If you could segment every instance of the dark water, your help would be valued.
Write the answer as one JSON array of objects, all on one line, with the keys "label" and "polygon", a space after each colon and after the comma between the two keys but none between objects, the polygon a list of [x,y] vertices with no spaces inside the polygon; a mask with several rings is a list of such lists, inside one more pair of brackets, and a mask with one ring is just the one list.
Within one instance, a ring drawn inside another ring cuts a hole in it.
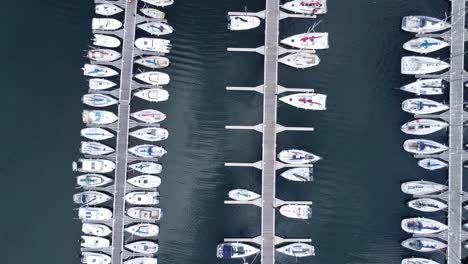
[{"label": "dark water", "polygon": [[[401,145],[405,137],[399,130],[399,126],[411,118],[400,110],[401,101],[410,96],[392,89],[412,80],[399,74],[399,61],[402,54],[401,44],[412,37],[399,31],[401,16],[411,14],[421,14],[442,17],[449,6],[446,0],[356,0],[352,1],[330,1],[328,13],[316,30],[330,32],[330,50],[320,51],[321,65],[312,69],[296,71],[280,65],[280,84],[287,87],[308,87],[329,95],[328,112],[310,113],[280,104],[278,114],[280,124],[295,126],[314,126],[316,131],[312,133],[289,132],[278,134],[278,149],[299,148],[311,151],[325,158],[317,164],[315,183],[298,185],[278,178],[277,197],[284,200],[313,200],[314,218],[308,223],[277,217],[277,235],[285,237],[311,237],[317,248],[317,256],[299,262],[336,264],[349,263],[399,263],[401,256],[413,255],[399,246],[399,242],[407,236],[399,228],[401,218],[418,214],[404,207],[405,196],[400,192],[399,181],[423,178],[445,183],[445,173],[429,174],[418,168],[415,161],[403,151]],[[226,47],[256,47],[262,45],[264,35],[262,29],[238,33],[228,32],[225,27],[226,11],[248,9],[256,12],[264,8],[263,1],[178,0],[175,6],[167,9],[169,22],[177,31],[170,37],[174,47],[170,57],[174,65],[166,71],[171,75],[170,100],[157,106],[169,115],[165,125],[172,135],[164,144],[170,153],[164,160],[163,184],[161,190],[165,217],[161,227],[159,260],[163,263],[221,263],[215,257],[215,246],[225,236],[257,236],[260,232],[260,209],[247,206],[224,206],[227,190],[240,187],[260,192],[260,171],[252,169],[222,167],[225,161],[247,162],[258,161],[261,156],[261,135],[255,132],[225,131],[224,124],[256,124],[261,122],[262,97],[257,93],[225,92],[226,85],[247,86],[262,84],[264,59],[258,54],[230,54],[225,51]],[[3,126],[0,136],[3,140],[0,156],[0,174],[3,189],[0,195],[2,202],[0,240],[2,263],[25,263],[48,264],[78,263],[80,226],[71,199],[74,188],[74,177],[70,165],[78,156],[81,103],[80,98],[87,88],[79,69],[85,61],[83,57],[91,36],[90,23],[93,12],[93,1],[73,0],[20,1],[7,1],[2,4],[0,20],[2,60],[0,71],[3,89],[0,116]],[[314,20],[287,19],[281,22],[281,38],[307,30]],[[295,259],[277,255],[277,263],[294,263]],[[446,139],[443,134],[434,136],[443,143]],[[444,254],[436,253],[433,258],[442,259]],[[445,221],[442,214],[433,218]]]}]

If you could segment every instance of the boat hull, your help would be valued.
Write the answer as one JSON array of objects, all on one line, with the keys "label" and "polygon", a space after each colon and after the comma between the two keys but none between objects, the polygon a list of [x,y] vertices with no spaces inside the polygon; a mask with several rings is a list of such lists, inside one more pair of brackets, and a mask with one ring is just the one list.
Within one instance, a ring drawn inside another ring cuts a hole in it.
[{"label": "boat hull", "polygon": [[426,212],[435,212],[446,209],[448,205],[444,203],[438,200],[437,200],[430,198],[418,198],[420,199],[416,199],[409,201],[407,205],[411,208],[419,211]]},{"label": "boat hull", "polygon": [[293,47],[301,49],[316,50],[325,49],[329,49],[328,38],[328,33],[322,33],[310,32],[308,33],[298,34],[284,39],[279,42],[281,43]]},{"label": "boat hull", "polygon": [[138,162],[140,163],[131,164],[128,166],[132,169],[145,174],[157,174],[161,172],[162,170],[162,165],[152,162]]}]

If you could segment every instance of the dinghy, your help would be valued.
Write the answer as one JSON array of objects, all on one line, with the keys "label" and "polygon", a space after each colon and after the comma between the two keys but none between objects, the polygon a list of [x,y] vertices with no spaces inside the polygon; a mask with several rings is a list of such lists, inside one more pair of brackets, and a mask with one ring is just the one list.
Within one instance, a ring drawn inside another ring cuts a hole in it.
[{"label": "dinghy", "polygon": [[153,254],[157,253],[158,249],[158,244],[155,242],[148,240],[144,240],[142,241],[136,241],[125,245],[125,248],[131,251],[136,253],[147,254]]},{"label": "dinghy", "polygon": [[421,252],[431,252],[443,249],[447,247],[447,245],[446,244],[434,239],[428,238],[409,238],[402,242],[401,245],[406,248],[416,251]]},{"label": "dinghy", "polygon": [[261,197],[260,195],[251,191],[243,189],[235,189],[230,191],[229,190],[228,196],[232,199],[238,201],[251,201],[257,199]]},{"label": "dinghy", "polygon": [[166,23],[162,22],[146,22],[148,23],[143,23],[136,26],[150,34],[159,36],[163,35],[167,35],[173,33],[173,31],[174,31],[172,27]]},{"label": "dinghy", "polygon": [[155,6],[164,7],[172,5],[174,2],[174,0],[141,0],[144,2]]},{"label": "dinghy", "polygon": [[118,118],[117,117],[114,113],[108,111],[96,110],[83,110],[82,114],[82,118],[83,122],[84,123],[88,125],[103,125],[110,124],[116,122]]},{"label": "dinghy", "polygon": [[93,140],[99,140],[97,141],[109,139],[114,137],[114,135],[110,132],[104,129],[96,127],[90,127],[82,129],[81,128],[80,135],[84,137]]},{"label": "dinghy", "polygon": [[111,18],[93,18],[92,21],[92,30],[93,30],[114,31],[122,27],[122,23],[119,20]]},{"label": "dinghy", "polygon": [[83,223],[82,226],[82,232],[85,234],[102,237],[109,236],[112,232],[111,228],[103,224],[85,223]]},{"label": "dinghy", "polygon": [[326,0],[294,0],[281,5],[283,9],[296,13],[313,15],[318,14],[323,14],[327,13],[327,4]]},{"label": "dinghy", "polygon": [[436,32],[448,29],[451,25],[447,22],[443,20],[436,18],[425,16],[405,16],[402,20],[402,30],[409,32],[416,33],[429,33]]},{"label": "dinghy", "polygon": [[112,211],[106,208],[92,207],[80,207],[78,211],[78,215],[80,220],[85,221],[103,221],[110,220],[112,217]]},{"label": "dinghy", "polygon": [[411,98],[413,99],[408,99],[402,102],[402,110],[409,113],[413,114],[417,114],[421,115],[426,114],[431,114],[444,111],[449,109],[449,106],[435,101],[423,98]]},{"label": "dinghy", "polygon": [[112,197],[104,193],[96,191],[85,191],[83,192],[74,194],[73,196],[73,200],[75,203],[84,205],[88,206],[101,204],[106,202],[110,200]]},{"label": "dinghy", "polygon": [[400,90],[408,92],[413,93],[417,95],[438,95],[443,94],[443,91],[445,87],[445,85],[442,79],[421,79],[423,80],[418,80],[414,82],[401,87]]},{"label": "dinghy", "polygon": [[127,209],[127,215],[132,218],[140,220],[149,221],[147,220],[158,221],[160,220],[162,216],[162,212],[160,208],[146,207],[134,207]]},{"label": "dinghy", "polygon": [[435,199],[429,198],[420,198],[409,201],[407,204],[408,206],[409,207],[419,211],[426,212],[435,212],[446,209],[448,207],[445,203]]},{"label": "dinghy", "polygon": [[429,259],[423,258],[417,258],[411,257],[413,258],[406,258],[402,260],[401,264],[440,264],[437,262]]},{"label": "dinghy", "polygon": [[85,64],[83,68],[82,68],[84,76],[99,77],[108,77],[118,75],[118,72],[108,67],[100,65],[92,64]]},{"label": "dinghy", "polygon": [[125,201],[131,204],[136,205],[154,205],[159,204],[159,192],[147,191],[132,191],[134,192],[130,192],[125,195]]},{"label": "dinghy", "polygon": [[105,238],[92,236],[82,235],[81,238],[81,247],[85,248],[96,249],[100,249],[105,248],[110,246],[110,240]]},{"label": "dinghy", "polygon": [[157,9],[153,8],[141,8],[140,11],[145,15],[151,18],[162,19],[166,18],[165,17],[165,13]]},{"label": "dinghy", "polygon": [[312,208],[308,205],[288,204],[280,207],[280,213],[284,216],[289,218],[300,219],[310,219],[312,216]]},{"label": "dinghy", "polygon": [[432,182],[420,180],[421,181],[411,181],[405,182],[401,184],[401,188],[402,192],[411,195],[423,195],[436,193],[444,191],[448,189],[447,186],[440,184]]},{"label": "dinghy", "polygon": [[418,160],[418,165],[423,168],[429,170],[435,170],[444,168],[448,166],[448,164],[438,159],[431,158],[427,158],[419,161]]},{"label": "dinghy", "polygon": [[136,187],[143,188],[156,188],[161,185],[161,181],[160,177],[151,175],[141,175],[129,179],[126,181],[130,184]]},{"label": "dinghy", "polygon": [[143,72],[135,75],[135,78],[141,81],[151,85],[166,85],[170,82],[170,78],[168,74],[160,72],[154,71],[151,71],[147,72]]},{"label": "dinghy", "polygon": [[134,93],[134,95],[144,100],[151,102],[160,102],[168,100],[169,96],[169,95],[168,91],[160,88],[151,88],[149,89],[141,90],[137,92]]},{"label": "dinghy", "polygon": [[81,143],[80,152],[84,154],[95,155],[105,155],[114,152],[114,149],[108,146],[98,142],[90,141],[82,141]]},{"label": "dinghy", "polygon": [[85,251],[81,253],[81,263],[86,264],[110,264],[111,262],[111,257],[107,255],[102,253],[92,252],[87,252]]},{"label": "dinghy", "polygon": [[136,112],[132,113],[131,116],[132,117],[142,122],[147,123],[156,123],[161,122],[166,119],[166,115],[163,113],[159,111],[152,109],[146,109]]},{"label": "dinghy", "polygon": [[92,60],[100,62],[109,62],[114,61],[120,58],[121,56],[122,55],[118,52],[110,49],[90,49],[89,51],[88,49],[87,57]]},{"label": "dinghy", "polygon": [[111,81],[105,79],[95,78],[91,78],[93,79],[89,79],[89,89],[92,90],[103,90],[111,88],[117,85],[117,84]]},{"label": "dinghy", "polygon": [[403,219],[401,222],[401,228],[406,232],[412,234],[424,234],[422,235],[430,234],[434,234],[439,233],[448,229],[448,226],[437,221],[431,219],[420,217],[414,217],[416,218],[411,218]]},{"label": "dinghy", "polygon": [[225,242],[217,245],[217,258],[228,259],[234,259],[245,258],[259,253],[260,251],[259,249],[250,245],[244,243],[236,242]]},{"label": "dinghy", "polygon": [[129,133],[129,135],[142,140],[147,141],[153,142],[160,141],[164,140],[168,138],[169,134],[168,130],[163,128],[157,127],[145,127]]},{"label": "dinghy", "polygon": [[401,131],[407,134],[416,135],[426,135],[439,131],[448,127],[448,123],[441,121],[429,119],[417,119],[406,123],[401,126]]},{"label": "dinghy", "polygon": [[82,98],[82,102],[87,105],[89,105],[95,107],[107,107],[118,103],[118,100],[110,96],[102,94],[97,93],[93,93],[91,94],[85,94]]},{"label": "dinghy", "polygon": [[96,14],[102,15],[105,16],[112,16],[117,14],[123,11],[123,9],[115,5],[106,3],[104,4],[99,4],[95,6],[95,10]]},{"label": "dinghy", "polygon": [[445,151],[449,148],[448,147],[435,141],[423,139],[409,139],[404,142],[403,146],[404,150],[410,153],[423,155],[434,154],[440,153]]},{"label": "dinghy", "polygon": [[253,29],[259,26],[261,22],[260,18],[254,16],[244,15],[232,15],[228,16],[228,30],[236,31]]},{"label": "dinghy", "polygon": [[154,224],[146,223],[141,223],[139,224],[135,224],[125,228],[125,232],[126,231],[131,234],[134,235],[142,237],[153,237],[158,235],[159,231],[159,226]]},{"label": "dinghy", "polygon": [[297,93],[281,97],[279,100],[283,102],[298,108],[309,110],[317,110],[315,111],[322,110],[326,110],[326,100],[327,96],[322,94],[314,93]]},{"label": "dinghy", "polygon": [[144,38],[139,38],[135,40],[135,46],[140,49],[144,51],[148,51],[164,53],[169,53],[170,51],[171,45],[169,40],[154,38],[150,38],[142,37]]},{"label": "dinghy", "polygon": [[162,170],[162,165],[152,162],[140,162],[132,164],[131,165],[130,163],[129,168],[137,171],[142,173],[149,174],[157,174],[161,172]]},{"label": "dinghy", "polygon": [[124,261],[124,264],[157,264],[157,258],[143,257],[136,257],[138,258],[134,258]]},{"label": "dinghy", "polygon": [[293,168],[281,173],[281,176],[289,180],[294,181],[302,182],[307,181],[312,181],[313,179],[313,174],[312,176],[313,169],[311,168]]},{"label": "dinghy", "polygon": [[298,52],[296,53],[292,53],[287,55],[280,58],[279,58],[278,62],[282,63],[288,66],[295,68],[303,69],[312,67],[317,65],[321,62],[319,58],[316,54],[303,52]]},{"label": "dinghy", "polygon": [[401,74],[411,75],[422,74],[427,74],[439,72],[447,69],[451,66],[449,63],[436,59],[430,57],[416,56],[405,56],[401,58]]},{"label": "dinghy", "polygon": [[168,67],[170,65],[170,61],[168,58],[160,56],[149,56],[147,57],[146,57],[135,60],[135,63],[139,64],[146,67],[154,69],[160,69]]},{"label": "dinghy", "polygon": [[93,41],[93,45],[105,47],[110,48],[116,48],[120,46],[121,45],[121,41],[117,38],[113,36],[106,35],[100,34],[94,34],[94,38],[91,40]]},{"label": "dinghy", "polygon": [[317,161],[321,159],[322,158],[318,156],[308,152],[301,150],[293,149],[289,149],[291,150],[284,150],[282,151],[277,155],[279,160],[288,164],[303,164],[312,163]]},{"label": "dinghy", "polygon": [[96,174],[84,174],[86,175],[81,175],[77,176],[77,185],[87,188],[88,187],[98,187],[106,185],[113,182],[113,180],[112,179],[102,175]]},{"label": "dinghy", "polygon": [[295,48],[304,49],[314,50],[325,49],[329,49],[328,38],[328,33],[323,33],[309,32],[295,35],[284,39],[279,42],[281,43]]},{"label": "dinghy", "polygon": [[276,251],[294,257],[303,257],[314,256],[315,254],[315,250],[314,246],[305,243],[297,242],[298,243],[293,243],[277,248]]},{"label": "dinghy", "polygon": [[423,38],[416,38],[409,41],[404,44],[403,47],[406,50],[422,54],[425,54],[433,52],[444,48],[450,46],[449,43],[439,39],[426,37],[421,37]]},{"label": "dinghy", "polygon": [[90,173],[108,173],[114,170],[115,168],[115,163],[109,160],[101,159],[79,159],[78,162],[77,162],[73,164],[77,171],[81,172]]}]

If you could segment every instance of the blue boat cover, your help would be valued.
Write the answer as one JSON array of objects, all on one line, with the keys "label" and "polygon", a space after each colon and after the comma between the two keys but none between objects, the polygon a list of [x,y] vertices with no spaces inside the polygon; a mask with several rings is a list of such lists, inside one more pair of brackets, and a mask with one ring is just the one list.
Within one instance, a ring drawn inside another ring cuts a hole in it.
[{"label": "blue boat cover", "polygon": [[223,254],[223,258],[226,259],[231,259],[232,255],[233,255],[233,251],[234,251],[232,246],[228,245],[224,245],[223,248],[222,252]]}]

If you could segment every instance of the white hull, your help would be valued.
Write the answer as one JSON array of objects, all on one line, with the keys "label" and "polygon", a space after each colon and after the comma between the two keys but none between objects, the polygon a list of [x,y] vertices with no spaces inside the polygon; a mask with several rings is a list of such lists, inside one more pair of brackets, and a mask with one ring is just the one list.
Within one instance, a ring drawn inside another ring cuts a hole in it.
[{"label": "white hull", "polygon": [[278,60],[279,62],[291,67],[302,69],[309,68],[318,65],[320,62],[320,58],[315,54],[303,52],[299,52],[297,53],[292,53],[282,57]]},{"label": "white hull", "polygon": [[260,195],[251,191],[243,189],[235,189],[230,191],[229,190],[228,196],[232,199],[238,201],[251,201],[257,199],[261,197]]},{"label": "white hull", "polygon": [[137,25],[137,27],[145,31],[150,34],[159,36],[163,35],[167,35],[172,33],[174,31],[172,27],[169,25],[165,23],[161,22],[148,22],[146,23],[145,23]]},{"label": "white hull", "polygon": [[95,61],[102,62],[109,62],[114,61],[120,58],[121,54],[118,52],[113,50],[107,49],[90,49],[87,54],[88,58]]},{"label": "white hull", "polygon": [[156,123],[161,122],[166,119],[166,115],[163,113],[159,111],[152,109],[145,109],[147,110],[143,110],[136,112],[132,113],[131,116],[136,119],[143,122],[148,123]]},{"label": "white hull", "polygon": [[107,173],[112,172],[115,168],[115,163],[109,160],[99,159],[79,159],[79,160],[76,166],[78,171],[88,173]]},{"label": "white hull", "polygon": [[423,37],[424,38],[419,38],[413,39],[405,43],[403,46],[404,49],[410,51],[418,53],[423,54],[431,53],[449,46],[449,43],[446,42],[439,39]]},{"label": "white hull", "polygon": [[283,102],[298,108],[309,110],[313,110],[318,111],[326,110],[326,100],[327,96],[322,94],[312,93],[295,93],[297,94],[292,94],[287,96],[281,97],[279,100]]},{"label": "white hull", "polygon": [[80,152],[84,154],[95,155],[105,155],[114,152],[114,149],[104,144],[92,141],[82,141],[81,143]]},{"label": "white hull", "polygon": [[157,253],[158,249],[158,244],[152,241],[148,241],[150,240],[146,241],[138,241],[127,244],[124,246],[129,250],[137,253],[146,254],[153,254]]},{"label": "white hull", "polygon": [[124,261],[124,264],[157,264],[157,258],[143,257],[138,257],[136,258],[135,258]]},{"label": "white hull", "polygon": [[84,76],[97,77],[108,77],[118,75],[118,72],[108,67],[100,65],[92,64],[85,64],[83,68],[82,68]]},{"label": "white hull", "polygon": [[314,14],[323,14],[327,13],[327,4],[326,0],[294,0],[281,5],[283,9],[296,13],[313,15]]},{"label": "white hull", "polygon": [[234,31],[247,30],[255,28],[259,26],[261,22],[261,21],[258,17],[245,15],[231,15],[233,16],[228,16],[228,29]]},{"label": "white hull", "polygon": [[449,165],[448,164],[438,159],[428,158],[427,158],[419,161],[418,160],[418,165],[423,168],[429,170],[435,170],[445,168]]},{"label": "white hull", "polygon": [[82,98],[82,102],[87,105],[89,105],[95,107],[106,107],[117,104],[118,102],[117,100],[110,96],[102,94],[94,93],[90,94],[85,94]]},{"label": "white hull", "polygon": [[314,246],[304,243],[299,243],[301,242],[297,243],[294,243],[286,245],[276,249],[278,252],[294,257],[303,257],[314,256],[315,254],[315,250]]},{"label": "white hull", "polygon": [[155,6],[164,7],[172,5],[174,2],[174,0],[141,0],[144,2]]},{"label": "white hull", "polygon": [[110,264],[111,262],[111,257],[105,254],[93,252],[82,252],[81,255],[82,255],[81,259],[81,263],[86,264]]},{"label": "white hull", "polygon": [[162,170],[162,166],[159,164],[152,162],[139,162],[137,163],[131,164],[128,166],[132,169],[145,174],[157,174],[161,172]]},{"label": "white hull", "polygon": [[421,181],[423,180],[419,181],[413,181],[405,182],[401,184],[401,188],[402,192],[411,195],[423,195],[436,193],[444,191],[447,189],[447,186],[432,182],[426,181]]},{"label": "white hull", "polygon": [[434,234],[439,233],[448,229],[448,226],[437,221],[431,219],[419,217],[415,218],[411,218],[403,219],[401,222],[401,228],[406,232],[412,234]]},{"label": "white hull", "polygon": [[92,90],[103,90],[111,88],[117,85],[117,84],[111,81],[105,79],[93,78],[91,79],[89,79],[89,89]]},{"label": "white hull", "polygon": [[142,145],[138,145],[128,149],[129,153],[130,153],[136,156],[144,158],[159,158],[165,155],[168,152],[163,148],[158,146],[146,144]]},{"label": "white hull", "polygon": [[152,88],[148,89],[142,90],[134,93],[134,95],[140,98],[150,102],[160,102],[165,101],[169,99],[169,95],[168,91],[163,89],[157,88]]},{"label": "white hull", "polygon": [[129,233],[140,237],[153,237],[158,235],[159,233],[159,226],[154,224],[146,223],[140,223],[142,224],[137,224],[130,226],[124,229]]},{"label": "white hull", "polygon": [[415,98],[411,99],[408,99],[402,102],[402,110],[409,113],[413,114],[417,114],[421,115],[426,114],[431,114],[444,111],[449,109],[449,106],[435,101],[423,98]]},{"label": "white hull", "polygon": [[405,16],[402,20],[402,30],[409,32],[416,33],[429,33],[441,31],[450,28],[450,24],[440,19],[424,16]]},{"label": "white hull", "polygon": [[153,142],[160,141],[164,140],[168,138],[169,134],[168,130],[163,128],[157,127],[145,127],[147,128],[142,128],[135,131],[129,133],[129,135],[142,140],[147,141]]},{"label": "white hull", "polygon": [[112,217],[112,211],[106,208],[86,207],[80,207],[78,213],[79,219],[83,221],[103,221],[110,220]]},{"label": "white hull", "polygon": [[146,67],[154,69],[160,69],[168,67],[170,65],[170,61],[168,58],[160,56],[149,56],[147,57],[146,57],[135,60],[135,63],[139,64]]},{"label": "white hull", "polygon": [[407,92],[413,93],[417,95],[438,95],[443,94],[443,90],[445,86],[442,79],[422,79],[406,85],[401,87],[400,89]]},{"label": "white hull", "polygon": [[157,176],[151,175],[141,175],[129,179],[126,181],[130,184],[136,187],[143,188],[156,188],[160,186],[161,182],[161,178]]},{"label": "white hull", "polygon": [[259,253],[260,251],[259,249],[247,244],[238,242],[228,242],[224,243],[218,244],[217,249],[217,258],[230,259],[234,259],[245,258]]},{"label": "white hull", "polygon": [[424,212],[435,212],[446,209],[447,208],[447,204],[438,200],[433,199],[429,198],[418,198],[420,199],[415,199],[408,202],[408,207],[409,207],[416,210]]},{"label": "white hull", "polygon": [[289,218],[300,219],[310,219],[312,215],[312,210],[310,206],[308,205],[302,205],[291,204],[287,205],[283,205],[279,210],[282,215]]},{"label": "white hull", "polygon": [[162,216],[162,212],[160,208],[142,207],[132,207],[127,210],[127,215],[132,218],[142,220],[151,220],[156,221],[160,220]]},{"label": "white hull", "polygon": [[96,110],[83,110],[82,115],[82,119],[83,123],[90,125],[103,125],[110,124],[116,122],[118,118],[117,117],[114,113],[108,111]]},{"label": "white hull", "polygon": [[165,15],[165,13],[161,11],[154,8],[141,8],[140,11],[145,15],[151,18],[155,18],[164,19]]},{"label": "white hull", "polygon": [[83,192],[74,194],[73,196],[73,200],[75,203],[84,205],[89,206],[101,204],[106,202],[110,200],[112,197],[104,193],[96,191],[85,191]]},{"label": "white hull", "polygon": [[159,204],[159,192],[155,192],[149,191],[148,192],[144,191],[135,191],[133,192],[127,193],[125,196],[125,201],[131,204],[136,205],[154,205]]},{"label": "white hull", "polygon": [[81,247],[85,248],[96,249],[100,249],[105,248],[110,246],[110,243],[109,239],[104,238],[100,237],[96,237],[92,236],[82,235],[81,238]]},{"label": "white hull", "polygon": [[116,48],[120,46],[121,45],[121,41],[118,38],[111,36],[99,34],[94,34],[93,43],[93,45],[110,48]]},{"label": "white hull", "polygon": [[429,259],[421,258],[406,258],[402,260],[401,264],[441,264],[439,263]]},{"label": "white hull", "polygon": [[293,168],[281,173],[281,176],[289,180],[294,181],[303,182],[308,181],[312,181],[313,179],[312,173],[313,169],[311,168]]},{"label": "white hull", "polygon": [[405,56],[401,58],[401,73],[406,75],[427,74],[439,72],[447,69],[451,66],[449,63],[436,59],[428,57],[418,56]]},{"label": "white hull", "polygon": [[416,251],[421,252],[431,252],[439,250],[446,248],[447,245],[437,240],[432,239],[428,238],[409,238],[401,243],[403,247]]},{"label": "white hull", "polygon": [[109,139],[114,137],[114,135],[106,130],[101,128],[95,127],[87,127],[89,128],[85,128],[80,131],[80,135],[86,138],[93,140],[97,140],[97,141]]},{"label": "white hull", "polygon": [[408,122],[401,126],[401,131],[407,134],[416,135],[426,135],[431,134],[446,128],[448,127],[448,124],[445,122],[429,119],[417,119],[412,121]]},{"label": "white hull", "polygon": [[312,50],[327,49],[329,48],[328,39],[328,33],[322,33],[308,32],[310,33],[305,33],[292,36],[284,39],[279,42],[281,43],[293,47],[301,49],[308,49]]},{"label": "white hull", "polygon": [[113,180],[112,179],[102,175],[94,174],[84,174],[86,175],[81,175],[77,176],[76,181],[77,179],[77,185],[81,186],[82,187],[97,187],[104,186],[108,184],[113,182]]},{"label": "white hull", "polygon": [[146,51],[150,51],[164,53],[169,53],[170,51],[171,45],[169,40],[154,38],[139,38],[135,40],[135,46],[140,49]]},{"label": "white hull", "polygon": [[169,84],[170,80],[170,78],[168,74],[160,72],[154,71],[148,71],[150,72],[145,72],[134,75],[136,76],[134,77],[141,81],[151,85],[165,85]]},{"label": "white hull", "polygon": [[404,142],[403,146],[404,150],[410,153],[415,154],[419,154],[423,155],[434,154],[440,153],[445,151],[449,148],[448,147],[435,141],[422,139],[409,139]]},{"label": "white hull", "polygon": [[92,29],[94,30],[113,31],[114,31],[122,27],[122,23],[119,21],[115,19],[109,18],[93,18],[92,21]]},{"label": "white hull", "polygon": [[85,234],[89,235],[98,236],[102,237],[109,236],[112,232],[111,228],[103,224],[83,223],[82,226],[82,232]]},{"label": "white hull", "polygon": [[292,149],[290,150],[285,150],[281,151],[278,155],[278,159],[283,162],[290,164],[303,164],[312,163],[317,161],[321,159],[320,157],[308,152],[301,150]]},{"label": "white hull", "polygon": [[112,16],[117,14],[123,11],[123,9],[115,5],[111,4],[98,4],[97,6],[96,4],[95,10],[96,14],[102,15],[105,16]]}]

